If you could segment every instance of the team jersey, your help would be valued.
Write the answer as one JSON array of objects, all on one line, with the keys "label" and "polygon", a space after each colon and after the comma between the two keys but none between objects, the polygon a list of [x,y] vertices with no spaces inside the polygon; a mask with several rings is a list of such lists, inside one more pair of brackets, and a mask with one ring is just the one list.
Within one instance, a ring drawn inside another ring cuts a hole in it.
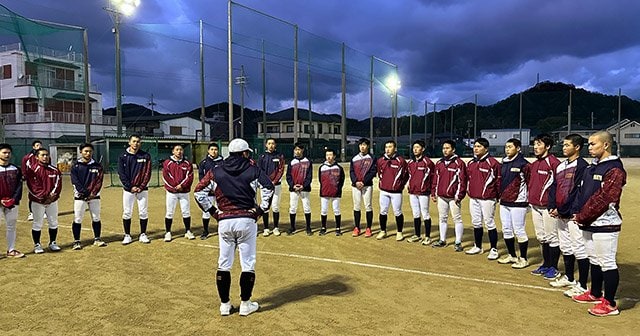
[{"label": "team jersey", "polygon": [[581,229],[592,232],[615,232],[620,231],[622,222],[621,216],[619,212],[619,205],[623,187],[626,183],[627,174],[620,159],[616,156],[612,155],[600,161],[595,160],[585,169],[574,201],[572,205],[572,212],[575,214],[577,223],[582,224]]},{"label": "team jersey", "polygon": [[[190,161],[183,158],[177,161],[173,155],[163,162],[163,181],[165,190],[171,193],[186,193],[190,192],[193,179],[193,167]],[[176,189],[179,185],[183,186],[181,190]]]},{"label": "team jersey", "polygon": [[550,154],[545,157],[535,160],[531,165],[530,171],[531,173],[528,183],[528,187],[529,195],[528,200],[530,204],[536,206],[547,207],[549,202],[548,201],[550,192],[556,194],[554,189],[555,185],[554,183],[556,169],[560,162],[554,155]]},{"label": "team jersey", "polygon": [[407,161],[396,153],[390,157],[385,154],[377,160],[376,166],[377,166],[379,181],[379,189],[391,193],[401,193],[408,179]]},{"label": "team jersey", "polygon": [[558,213],[561,218],[570,218],[572,214],[571,211],[571,202],[575,197],[577,190],[577,186],[581,180],[585,169],[589,164],[582,158],[579,157],[572,161],[566,160],[559,164],[556,169],[556,173],[554,181],[555,187],[555,193],[549,195],[549,200],[548,209],[557,209]]},{"label": "team jersey", "polygon": [[418,195],[429,195],[431,191],[432,177],[435,166],[431,159],[423,155],[420,159],[414,158],[408,161],[408,172],[409,176],[408,183],[408,188],[409,194]]},{"label": "team jersey", "polygon": [[487,200],[488,199],[497,199],[499,195],[500,182],[501,178],[501,170],[500,163],[493,157],[487,154],[480,158],[475,157],[467,164],[468,187],[468,194],[471,198]]},{"label": "team jersey", "polygon": [[373,180],[376,175],[376,162],[370,154],[365,154],[359,153],[352,158],[350,166],[350,177],[352,186],[356,187],[356,182],[362,182],[366,186],[373,186]]},{"label": "team jersey", "polygon": [[26,170],[26,180],[29,193],[29,200],[42,204],[49,204],[58,200],[62,189],[61,174],[57,168],[48,164],[42,164],[38,162],[35,167]]},{"label": "team jersey", "polygon": [[432,195],[447,198],[452,198],[460,202],[466,195],[467,182],[466,165],[456,154],[451,155],[453,156],[440,158],[435,165],[435,167],[431,193]]},{"label": "team jersey", "polygon": [[335,162],[332,165],[325,161],[320,167],[318,174],[320,182],[320,197],[340,198],[342,194],[342,188],[344,184],[345,178],[344,170],[339,164]]},{"label": "team jersey", "polygon": [[287,168],[286,177],[287,182],[289,186],[289,191],[294,191],[294,185],[302,185],[303,187],[302,191],[311,191],[312,171],[312,163],[307,157],[297,158],[294,157],[289,163]]},{"label": "team jersey", "polygon": [[100,198],[100,193],[103,182],[103,166],[92,158],[88,163],[80,160],[75,161],[71,169],[71,180],[74,191],[74,199],[79,200],[83,200],[89,197],[94,198]]},{"label": "team jersey", "polygon": [[15,205],[19,205],[20,201],[22,197],[22,176],[21,169],[11,163],[6,166],[0,166],[0,199],[9,198],[13,199]]},{"label": "team jersey", "polygon": [[285,166],[285,160],[284,155],[276,151],[272,153],[267,151],[261,154],[257,162],[257,166],[264,171],[271,180],[274,185],[280,185],[284,174]]},{"label": "team jersey", "polygon": [[147,190],[149,181],[151,177],[151,156],[146,152],[142,150],[138,150],[138,152],[134,154],[127,149],[120,156],[118,160],[118,171],[119,177],[125,191],[131,192],[131,187],[137,187],[143,190]]},{"label": "team jersey", "polygon": [[200,163],[198,167],[198,169],[199,177],[198,175],[199,180],[203,178],[207,171],[212,170],[215,166],[216,166],[222,163],[223,159],[222,156],[217,155],[214,159],[209,155],[207,155]]},{"label": "team jersey", "polygon": [[528,191],[527,182],[530,176],[530,164],[520,152],[510,160],[507,156],[502,159],[501,171],[500,192],[499,191],[501,205],[512,207],[528,207]]}]

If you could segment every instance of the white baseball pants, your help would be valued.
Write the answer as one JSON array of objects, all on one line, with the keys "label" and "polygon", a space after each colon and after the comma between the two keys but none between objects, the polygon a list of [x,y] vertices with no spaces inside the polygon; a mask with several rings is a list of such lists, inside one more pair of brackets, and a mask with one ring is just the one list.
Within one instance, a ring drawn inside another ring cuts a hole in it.
[{"label": "white baseball pants", "polygon": [[513,207],[500,205],[500,218],[502,226],[503,237],[506,239],[511,239],[515,237],[520,244],[528,241],[528,237],[525,228],[525,221],[528,208],[524,207]]},{"label": "white baseball pants", "polygon": [[548,243],[550,247],[558,247],[559,245],[558,231],[559,219],[554,218],[550,216],[549,212],[545,207],[535,206],[531,205],[532,213],[532,218],[534,226],[536,236],[537,240],[541,243]]},{"label": "white baseball pants", "polygon": [[352,187],[353,211],[361,211],[361,206],[364,201],[365,211],[368,212],[373,211],[372,205],[373,187],[371,186],[364,186],[360,191],[357,187]]},{"label": "white baseball pants", "polygon": [[601,267],[603,272],[615,269],[617,269],[616,258],[619,232],[612,232],[594,233],[587,231],[583,231],[583,234],[585,241],[586,250],[589,256],[590,263]]},{"label": "white baseball pants", "polygon": [[391,205],[393,212],[396,217],[402,215],[402,193],[391,193],[381,190],[380,191],[379,201],[380,209],[379,215],[387,215],[388,213],[389,205]]},{"label": "white baseball pants", "polygon": [[474,228],[482,228],[483,222],[487,230],[492,230],[496,229],[495,217],[496,203],[496,199],[484,199],[470,198],[469,205],[470,213],[471,217],[471,221]]},{"label": "white baseball pants", "polygon": [[328,212],[328,207],[330,202],[335,216],[337,216],[341,215],[340,208],[340,202],[341,198],[336,198],[322,197],[320,198],[321,202],[321,216],[326,216]]},{"label": "white baseball pants", "polygon": [[6,224],[6,233],[7,247],[7,251],[11,251],[15,249],[16,233],[17,220],[19,209],[17,205],[10,209],[6,208],[0,206],[0,217],[4,217]]},{"label": "white baseball pants", "polygon": [[430,219],[429,207],[430,199],[429,195],[417,195],[409,194],[409,198],[410,204],[412,210],[413,218],[421,218],[425,220]]},{"label": "white baseball pants", "polygon": [[47,205],[46,205],[35,202],[32,202],[32,208],[33,220],[32,229],[36,231],[41,231],[43,226],[44,218],[45,213],[47,216],[48,227],[51,229],[56,229],[58,226],[58,201],[56,201]]},{"label": "white baseball pants", "polygon": [[301,191],[299,192],[290,192],[290,214],[296,214],[298,206],[298,199],[301,199],[303,207],[304,214],[311,214],[311,209],[310,192]]},{"label": "white baseball pants", "polygon": [[132,193],[127,191],[123,191],[123,219],[131,219],[134,201],[137,201],[139,214],[139,219],[148,219],[148,191],[146,190],[139,193]]},{"label": "white baseball pants", "polygon": [[218,227],[220,249],[218,263],[218,270],[223,271],[230,271],[233,265],[236,246],[239,251],[242,272],[252,272],[255,270],[256,256],[256,245],[257,229],[256,220],[249,218],[232,218],[230,219],[224,219],[219,221],[219,229]]},{"label": "white baseball pants", "polygon": [[183,219],[190,217],[190,200],[189,193],[171,193],[167,191],[166,194],[166,211],[165,218],[169,219],[173,219],[173,217],[176,205],[179,202],[180,207]]},{"label": "white baseball pants", "polygon": [[448,217],[450,212],[454,223],[455,239],[456,242],[461,242],[463,234],[464,228],[461,216],[461,208],[460,204],[456,203],[455,199],[451,198],[437,197],[437,203],[439,215],[439,228],[440,240],[446,241],[446,237],[448,226]]},{"label": "white baseball pants", "polygon": [[74,200],[74,223],[81,223],[85,212],[88,207],[93,222],[100,221],[100,211],[101,206],[100,199],[92,199],[88,201],[80,200]]}]

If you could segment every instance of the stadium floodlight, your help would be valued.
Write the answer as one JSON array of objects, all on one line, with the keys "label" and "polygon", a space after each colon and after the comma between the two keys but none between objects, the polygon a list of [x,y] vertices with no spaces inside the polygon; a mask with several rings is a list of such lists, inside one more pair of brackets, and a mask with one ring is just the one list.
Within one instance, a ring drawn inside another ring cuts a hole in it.
[{"label": "stadium floodlight", "polygon": [[130,16],[134,13],[136,9],[140,4],[140,0],[111,0],[111,4],[117,12],[126,16]]},{"label": "stadium floodlight", "polygon": [[398,104],[397,93],[401,86],[401,83],[396,74],[390,76],[386,79],[385,83],[387,87],[391,92],[392,104],[391,108],[392,110],[392,133],[394,141],[397,143],[397,136],[398,132],[397,128],[397,122]]}]

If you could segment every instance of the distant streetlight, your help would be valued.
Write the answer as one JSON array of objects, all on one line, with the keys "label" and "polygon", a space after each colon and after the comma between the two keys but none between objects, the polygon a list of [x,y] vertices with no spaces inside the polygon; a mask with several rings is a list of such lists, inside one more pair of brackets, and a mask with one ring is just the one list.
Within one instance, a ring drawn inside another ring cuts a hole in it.
[{"label": "distant streetlight", "polygon": [[113,32],[115,37],[115,65],[116,87],[116,106],[117,128],[117,135],[122,137],[122,98],[121,75],[120,31],[121,15],[130,16],[134,13],[136,8],[140,6],[140,0],[110,0],[109,2],[110,6],[103,9],[108,12],[112,18],[114,22]]},{"label": "distant streetlight", "polygon": [[387,87],[391,92],[392,104],[391,109],[392,107],[392,135],[395,142],[397,143],[397,125],[398,127],[397,120],[398,106],[397,93],[401,86],[401,82],[396,75],[391,75],[393,76],[388,77],[385,82]]}]

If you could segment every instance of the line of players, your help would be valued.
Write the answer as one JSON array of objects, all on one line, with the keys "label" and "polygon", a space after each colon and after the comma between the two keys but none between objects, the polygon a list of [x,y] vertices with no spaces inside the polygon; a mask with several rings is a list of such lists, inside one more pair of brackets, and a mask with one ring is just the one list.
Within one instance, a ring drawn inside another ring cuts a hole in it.
[{"label": "line of players", "polygon": [[[354,226],[352,236],[361,236],[361,207],[364,203],[366,223],[363,236],[371,238],[373,221],[372,194],[374,176],[378,177],[380,190],[379,239],[387,237],[388,210],[391,205],[397,227],[396,240],[403,241],[402,193],[407,183],[414,222],[414,234],[406,241],[440,248],[445,247],[449,213],[453,218],[455,235],[454,250],[461,253],[463,226],[461,215],[461,202],[468,193],[475,245],[464,252],[469,255],[482,254],[483,222],[489,236],[490,248],[487,258],[519,269],[528,267],[528,238],[525,231],[526,212],[531,210],[536,236],[542,248],[543,263],[530,273],[542,276],[554,287],[571,287],[564,293],[576,301],[598,303],[588,311],[597,317],[619,314],[614,298],[619,279],[615,258],[621,221],[618,209],[621,192],[627,178],[621,160],[611,154],[612,136],[605,132],[598,132],[589,138],[589,148],[595,162],[589,165],[579,157],[584,138],[573,134],[564,138],[563,153],[568,159],[562,163],[549,152],[554,140],[549,135],[539,135],[534,141],[535,162],[530,163],[522,156],[520,140],[511,138],[505,145],[505,156],[501,164],[488,153],[488,139],[478,138],[473,148],[474,156],[467,165],[455,154],[455,141],[445,141],[442,146],[443,157],[434,164],[424,153],[425,143],[419,140],[412,143],[413,158],[408,161],[398,155],[394,141],[385,142],[385,154],[376,160],[369,154],[370,142],[364,138],[359,141],[359,153],[351,159],[350,174],[352,185]],[[49,226],[49,250],[57,252],[57,200],[61,192],[60,172],[51,165],[47,150],[34,141],[34,150],[23,159],[24,178],[27,182],[34,220],[32,230],[35,253],[44,253],[39,236],[46,213]],[[150,155],[140,149],[141,137],[133,135],[129,140],[129,146],[118,159],[118,171],[123,187],[123,209],[124,245],[131,244],[131,217],[134,200],[138,203],[141,243],[150,243],[146,232],[148,220],[147,208],[151,161]],[[80,236],[82,217],[87,207],[91,212],[95,246],[107,246],[100,238],[100,192],[103,176],[102,166],[93,159],[93,145],[81,145],[81,156],[74,165],[71,172],[74,195],[73,250],[81,249]],[[174,145],[170,158],[163,162],[163,180],[166,191],[165,242],[172,241],[171,230],[175,206],[180,203],[186,239],[195,239],[190,227],[189,194],[193,180],[193,165],[184,158],[182,145]],[[311,236],[311,201],[312,162],[304,154],[304,145],[297,143],[285,174],[290,194],[290,226],[286,234],[295,234],[298,199],[302,201],[307,234]],[[0,147],[0,193],[3,213],[7,223],[8,257],[25,256],[15,249],[15,221],[22,188],[21,170],[10,164],[11,147],[3,143]],[[337,161],[335,151],[328,149],[319,171],[321,206],[321,235],[327,234],[328,204],[333,206],[337,236],[342,234],[340,204],[345,175]],[[279,202],[285,159],[276,149],[276,139],[267,139],[265,151],[255,164],[266,172],[276,187],[272,201],[273,229],[269,229],[269,213],[263,214],[263,236],[279,235]],[[207,157],[198,165],[200,178],[221,161],[216,144],[210,144]],[[504,242],[509,253],[500,259],[497,247],[498,237],[494,214],[499,201]],[[429,199],[437,203],[439,218],[439,238],[432,241]],[[210,213],[203,212],[203,240],[209,236]],[[558,264],[562,253],[566,274],[560,275]],[[577,259],[579,280],[574,279],[574,264]],[[592,280],[591,291],[586,288],[590,269]],[[516,238],[520,254],[518,258],[515,247]],[[425,229],[424,238],[421,233],[423,222]]]}]

